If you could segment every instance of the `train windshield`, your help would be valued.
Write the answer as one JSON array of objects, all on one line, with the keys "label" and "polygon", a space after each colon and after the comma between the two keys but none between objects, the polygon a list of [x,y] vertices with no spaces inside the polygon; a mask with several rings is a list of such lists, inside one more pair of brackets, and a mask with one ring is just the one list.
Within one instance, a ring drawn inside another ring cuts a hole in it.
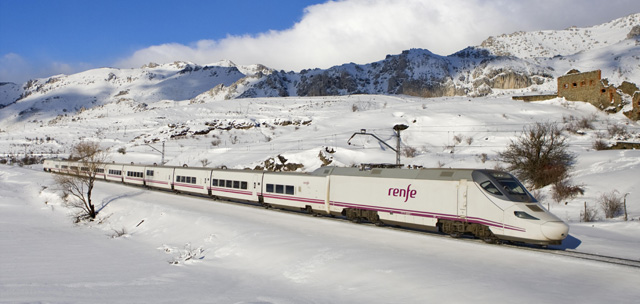
[{"label": "train windshield", "polygon": [[491,174],[497,181],[502,189],[510,196],[519,200],[519,201],[526,202],[536,201],[530,195],[523,185],[510,175],[508,174],[495,172]]}]

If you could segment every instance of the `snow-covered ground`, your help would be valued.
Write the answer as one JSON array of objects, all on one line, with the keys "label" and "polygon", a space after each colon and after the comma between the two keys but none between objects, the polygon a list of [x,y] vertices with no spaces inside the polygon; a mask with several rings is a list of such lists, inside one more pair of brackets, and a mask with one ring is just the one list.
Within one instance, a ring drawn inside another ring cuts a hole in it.
[{"label": "snow-covered ground", "polygon": [[[525,251],[496,245],[468,242],[422,233],[414,233],[250,207],[108,183],[99,183],[94,198],[101,210],[98,223],[73,225],[71,211],[65,207],[55,193],[51,176],[34,168],[0,166],[0,302],[7,303],[306,303],[417,303],[441,302],[508,303],[636,303],[639,296],[640,271],[631,268]],[[579,250],[640,258],[640,221],[588,224],[571,223],[571,234]],[[125,236],[115,237],[117,231],[125,230]]]},{"label": "snow-covered ground", "polygon": [[[110,183],[100,183],[94,193],[101,220],[88,224],[73,225],[72,216],[53,189],[53,178],[36,166],[32,169],[0,165],[0,302],[97,302],[101,303],[166,302],[250,303],[457,302],[531,302],[630,303],[638,301],[639,270],[530,252],[504,247],[323,219],[147,190]],[[526,128],[538,122],[554,122],[573,131],[564,131],[570,150],[578,159],[571,173],[571,183],[584,187],[584,195],[555,203],[549,186],[535,193],[542,203],[571,226],[570,236],[560,248],[640,260],[640,150],[593,150],[594,141],[639,140],[640,126],[620,114],[605,114],[589,104],[558,99],[529,103],[512,100],[506,90],[499,95],[480,98],[457,97],[427,99],[404,96],[361,95],[326,97],[241,99],[195,104],[185,101],[155,101],[142,110],[122,104],[109,104],[47,121],[25,121],[5,126],[0,135],[0,149],[18,156],[31,152],[65,157],[71,145],[82,140],[97,141],[110,150],[111,161],[152,164],[162,157],[147,144],[159,149],[164,141],[168,165],[202,166],[205,159],[209,167],[252,168],[280,155],[308,172],[322,166],[322,157],[341,167],[364,163],[394,162],[395,154],[372,137],[357,135],[347,143],[350,136],[365,129],[394,146],[393,125],[402,123],[410,127],[402,133],[403,149],[412,148],[416,151],[402,156],[403,164],[430,167],[492,168],[501,165],[496,156]],[[582,223],[578,220],[585,204],[598,210],[598,196],[614,190],[626,197],[630,221],[604,218],[602,210],[596,222]],[[627,130],[623,135],[610,135],[613,128]],[[125,236],[111,238],[123,231]]]}]

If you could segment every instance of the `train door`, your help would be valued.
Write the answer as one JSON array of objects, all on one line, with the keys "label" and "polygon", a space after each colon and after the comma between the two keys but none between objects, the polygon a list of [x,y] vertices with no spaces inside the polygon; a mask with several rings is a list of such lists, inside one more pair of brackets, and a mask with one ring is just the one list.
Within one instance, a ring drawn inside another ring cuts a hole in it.
[{"label": "train door", "polygon": [[171,190],[174,190],[174,177],[173,179],[175,168],[171,168],[173,169],[168,170],[168,172],[166,172],[166,178],[169,186]]},{"label": "train door", "polygon": [[457,205],[457,209],[458,217],[462,218],[466,218],[467,214],[467,205],[468,187],[467,180],[465,179],[461,179],[458,186]]}]

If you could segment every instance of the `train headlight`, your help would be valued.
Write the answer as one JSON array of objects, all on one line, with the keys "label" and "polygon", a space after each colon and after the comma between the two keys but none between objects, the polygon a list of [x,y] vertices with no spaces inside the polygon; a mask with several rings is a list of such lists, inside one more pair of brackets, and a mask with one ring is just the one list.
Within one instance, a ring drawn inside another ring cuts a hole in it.
[{"label": "train headlight", "polygon": [[539,220],[539,219],[533,216],[528,214],[528,213],[521,211],[515,211],[514,214],[517,217],[522,219],[535,220]]}]

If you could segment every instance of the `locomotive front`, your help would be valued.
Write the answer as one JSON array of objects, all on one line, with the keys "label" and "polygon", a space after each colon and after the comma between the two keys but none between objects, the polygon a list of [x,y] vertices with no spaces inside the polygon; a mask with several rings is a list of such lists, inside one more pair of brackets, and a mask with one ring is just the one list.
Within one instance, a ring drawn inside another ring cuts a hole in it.
[{"label": "locomotive front", "polygon": [[486,197],[503,211],[503,228],[501,233],[495,233],[502,239],[517,242],[522,242],[545,245],[559,245],[568,236],[569,226],[559,218],[548,211],[536,200],[516,178],[509,173],[491,170],[475,170],[472,175],[475,182],[483,191]]}]

